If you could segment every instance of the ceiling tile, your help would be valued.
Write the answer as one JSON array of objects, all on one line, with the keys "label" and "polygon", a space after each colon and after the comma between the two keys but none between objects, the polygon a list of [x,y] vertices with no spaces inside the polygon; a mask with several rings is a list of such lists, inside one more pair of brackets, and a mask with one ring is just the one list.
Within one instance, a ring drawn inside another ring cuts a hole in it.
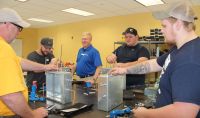
[{"label": "ceiling tile", "polygon": [[144,6],[133,0],[107,0],[114,4],[118,6],[119,7],[127,9],[134,8],[141,8],[142,7],[143,9]]},{"label": "ceiling tile", "polygon": [[195,5],[200,5],[200,0],[191,0],[192,4]]},{"label": "ceiling tile", "polygon": [[[162,0],[167,4],[148,7],[146,7],[138,3],[134,0],[29,0],[26,2],[22,3],[15,0],[0,0],[0,8],[7,7],[9,7],[14,9],[25,19],[27,19],[33,17],[56,21],[52,23],[42,23],[30,21],[27,21],[31,23],[31,27],[44,27],[56,25],[64,23],[69,23],[82,21],[87,20],[102,18],[115,16],[131,14],[138,13],[146,12],[150,12],[160,10],[167,7],[171,4],[178,1],[184,1],[182,0]],[[63,12],[60,10],[66,9],[71,7],[79,9],[90,12],[95,13],[95,15],[87,17],[85,17],[68,13]],[[191,4],[195,5],[196,12],[197,11],[199,11],[200,7],[200,0],[183,0],[189,2],[189,4]]]},{"label": "ceiling tile", "polygon": [[115,5],[108,1],[106,1],[100,0],[102,1],[98,1],[94,3],[89,4],[92,5],[97,8],[107,11],[111,12],[114,11],[123,9],[124,8],[119,8],[121,7]]}]

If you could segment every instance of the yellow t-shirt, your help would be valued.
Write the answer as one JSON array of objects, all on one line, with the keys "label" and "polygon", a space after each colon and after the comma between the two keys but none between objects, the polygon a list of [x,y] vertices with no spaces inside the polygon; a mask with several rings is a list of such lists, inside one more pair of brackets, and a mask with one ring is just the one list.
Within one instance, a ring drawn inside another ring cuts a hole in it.
[{"label": "yellow t-shirt", "polygon": [[[10,45],[1,37],[0,38],[0,96],[1,96],[16,92],[22,92],[26,100],[28,101],[28,89],[27,89],[23,75],[22,69],[20,64],[21,58],[17,57],[14,51]],[[14,115],[14,114],[0,99],[0,116],[5,116]]]}]

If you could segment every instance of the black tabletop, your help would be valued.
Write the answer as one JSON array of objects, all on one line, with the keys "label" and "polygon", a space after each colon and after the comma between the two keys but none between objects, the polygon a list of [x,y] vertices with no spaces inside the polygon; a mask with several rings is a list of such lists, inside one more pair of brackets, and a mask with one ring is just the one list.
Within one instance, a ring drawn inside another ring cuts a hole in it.
[{"label": "black tabletop", "polygon": [[[109,115],[109,112],[102,111],[97,109],[97,93],[88,95],[83,94],[86,92],[86,91],[83,86],[79,85],[73,85],[73,90],[75,91],[75,95],[73,99],[73,102],[71,103],[65,104],[61,104],[57,102],[50,100],[47,99],[46,102],[29,102],[30,106],[34,109],[38,108],[39,107],[46,107],[47,105],[51,105],[56,104],[56,108],[60,109],[65,107],[70,106],[75,103],[93,104],[94,105],[92,109],[92,110],[87,111],[76,115],[72,117],[75,118],[104,118]],[[129,100],[124,100],[122,104],[117,107],[116,109],[123,109],[125,105],[126,106],[129,106],[134,107],[135,104],[139,102],[143,102],[144,100],[142,96],[142,100],[140,96],[139,100],[138,98],[136,98]],[[63,118],[63,117],[58,115],[52,114],[51,114],[47,117],[50,118]]]}]

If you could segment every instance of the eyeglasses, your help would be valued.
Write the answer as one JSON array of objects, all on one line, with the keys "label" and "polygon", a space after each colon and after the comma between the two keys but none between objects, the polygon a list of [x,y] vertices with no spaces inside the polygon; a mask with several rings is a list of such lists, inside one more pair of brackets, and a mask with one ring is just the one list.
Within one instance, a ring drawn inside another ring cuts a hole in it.
[{"label": "eyeglasses", "polygon": [[11,23],[17,27],[20,33],[23,29],[23,27],[11,22]]}]

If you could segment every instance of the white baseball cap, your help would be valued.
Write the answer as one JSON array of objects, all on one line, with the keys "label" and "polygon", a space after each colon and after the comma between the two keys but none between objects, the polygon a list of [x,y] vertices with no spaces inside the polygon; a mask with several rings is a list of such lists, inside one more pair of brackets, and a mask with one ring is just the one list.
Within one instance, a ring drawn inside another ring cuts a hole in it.
[{"label": "white baseball cap", "polygon": [[18,25],[24,28],[26,28],[30,26],[30,24],[22,19],[16,11],[12,9],[8,8],[1,8],[0,11],[0,22],[10,22]]},{"label": "white baseball cap", "polygon": [[162,11],[154,12],[153,15],[156,19],[162,20],[170,17],[174,17],[174,18],[182,20],[182,21],[193,22],[198,19],[196,18],[198,17],[196,17],[194,12],[192,8],[189,4],[185,2],[182,2],[174,5],[173,3],[173,6],[168,9],[164,11]]}]

